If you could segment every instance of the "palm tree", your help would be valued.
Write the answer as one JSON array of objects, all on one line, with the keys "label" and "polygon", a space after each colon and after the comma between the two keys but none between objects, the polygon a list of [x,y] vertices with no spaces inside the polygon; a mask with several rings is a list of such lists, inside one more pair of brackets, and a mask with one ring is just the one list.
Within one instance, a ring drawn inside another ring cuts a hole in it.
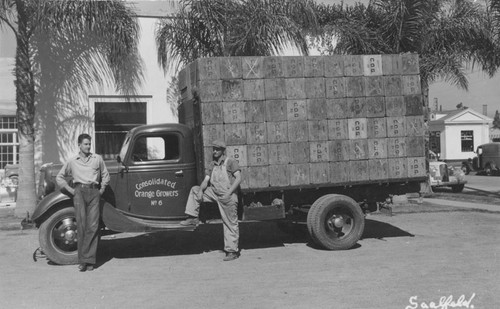
[{"label": "palm tree", "polygon": [[164,20],[159,24],[156,36],[159,63],[166,69],[171,68],[178,69],[179,65],[186,64],[200,57],[233,56],[263,56],[276,54],[288,47],[294,47],[304,54],[308,54],[306,30],[313,31],[316,27],[316,16],[314,10],[314,2],[309,0],[181,0],[179,11],[174,18]]},{"label": "palm tree", "polygon": [[[83,89],[92,84],[102,84],[109,78],[114,81],[117,91],[129,91],[139,85],[141,76],[137,46],[139,28],[132,10],[120,1],[72,1],[0,0],[0,25],[7,25],[15,33],[17,44],[15,60],[15,81],[20,150],[19,183],[16,216],[23,217],[31,215],[36,204],[35,183],[34,146],[36,132],[35,121],[36,105],[52,91],[57,94],[56,98],[69,89]],[[56,73],[65,77],[62,84],[49,86]],[[61,71],[60,63],[65,63],[65,71]]]},{"label": "palm tree", "polygon": [[318,21],[325,31],[316,39],[313,45],[327,54],[335,53],[366,54],[381,53],[385,54],[413,52],[419,54],[422,89],[427,107],[429,84],[441,78],[464,89],[468,90],[467,68],[468,64],[477,65],[492,76],[498,67],[498,48],[494,43],[485,6],[468,0],[371,0],[368,5],[358,4],[353,6],[335,5],[318,5]]}]

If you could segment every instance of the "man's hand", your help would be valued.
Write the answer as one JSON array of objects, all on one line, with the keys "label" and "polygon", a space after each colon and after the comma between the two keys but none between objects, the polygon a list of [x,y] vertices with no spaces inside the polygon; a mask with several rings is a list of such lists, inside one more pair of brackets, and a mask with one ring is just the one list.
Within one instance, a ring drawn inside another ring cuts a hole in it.
[{"label": "man's hand", "polygon": [[196,193],[196,197],[198,200],[202,200],[203,196],[203,190],[200,188]]},{"label": "man's hand", "polygon": [[230,202],[231,198],[231,194],[226,193],[226,194],[223,195],[219,198],[220,202],[225,203],[226,203]]},{"label": "man's hand", "polygon": [[75,195],[75,189],[71,187],[68,187],[67,190],[71,195]]},{"label": "man's hand", "polygon": [[105,189],[105,188],[101,188],[99,191],[101,196],[102,194],[103,196]]}]

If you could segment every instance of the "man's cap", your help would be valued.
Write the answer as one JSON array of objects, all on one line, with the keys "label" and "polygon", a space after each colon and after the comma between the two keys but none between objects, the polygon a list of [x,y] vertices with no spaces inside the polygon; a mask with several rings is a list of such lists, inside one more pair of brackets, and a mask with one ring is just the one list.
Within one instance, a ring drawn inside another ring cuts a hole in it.
[{"label": "man's cap", "polygon": [[220,140],[217,140],[212,143],[212,147],[217,148],[221,148],[225,149],[226,147],[226,146],[225,142]]}]

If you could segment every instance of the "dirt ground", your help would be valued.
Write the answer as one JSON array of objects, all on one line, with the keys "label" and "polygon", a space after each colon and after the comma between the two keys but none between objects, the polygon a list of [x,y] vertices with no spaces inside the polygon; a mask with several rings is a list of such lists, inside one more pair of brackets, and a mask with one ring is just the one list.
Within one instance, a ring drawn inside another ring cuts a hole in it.
[{"label": "dirt ground", "polygon": [[445,297],[456,302],[462,297],[471,303],[461,303],[454,308],[500,308],[500,300],[498,296],[500,251],[500,213],[460,212],[406,213],[393,216],[373,215],[367,217],[365,234],[354,249],[345,251],[324,251],[315,247],[304,234],[289,235],[279,230],[274,222],[241,223],[241,258],[231,262],[222,262],[222,225],[203,225],[194,233],[120,234],[104,236],[100,244],[98,268],[92,272],[79,273],[75,265],[65,266],[52,265],[44,259],[33,262],[32,255],[38,244],[38,230],[14,231],[0,231],[0,308],[284,308],[424,308],[432,302],[439,304],[440,298]]}]

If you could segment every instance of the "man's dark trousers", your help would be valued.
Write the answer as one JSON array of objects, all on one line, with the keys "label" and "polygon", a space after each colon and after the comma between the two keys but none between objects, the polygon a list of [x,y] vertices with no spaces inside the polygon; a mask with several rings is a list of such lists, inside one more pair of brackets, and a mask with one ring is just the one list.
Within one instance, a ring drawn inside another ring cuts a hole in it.
[{"label": "man's dark trousers", "polygon": [[96,254],[99,236],[99,217],[100,213],[99,209],[100,193],[98,188],[78,184],[75,188],[74,205],[76,214],[77,226],[78,258],[78,263],[96,264]]}]

